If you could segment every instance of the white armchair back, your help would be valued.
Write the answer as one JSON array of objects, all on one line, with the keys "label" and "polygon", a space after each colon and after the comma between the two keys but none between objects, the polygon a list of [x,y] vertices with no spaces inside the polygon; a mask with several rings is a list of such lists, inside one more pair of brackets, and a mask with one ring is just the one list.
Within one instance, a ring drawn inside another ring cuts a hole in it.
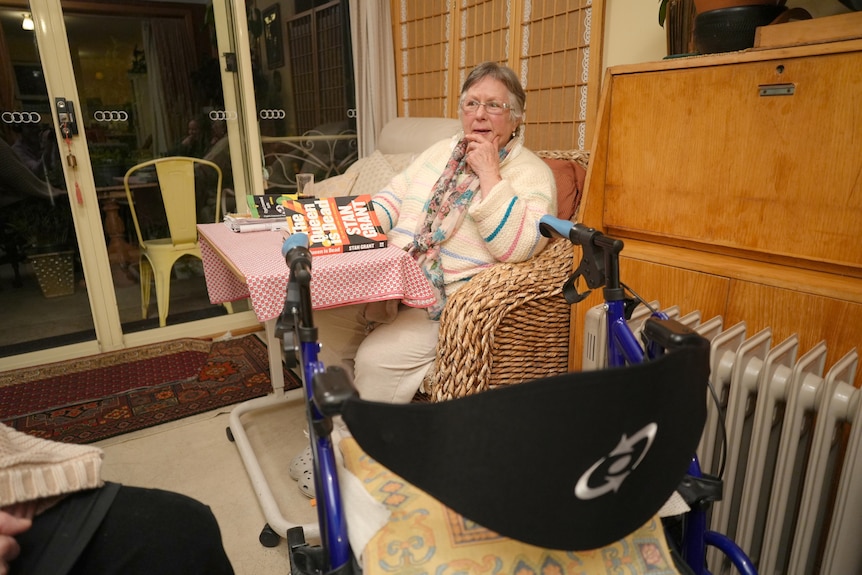
[{"label": "white armchair back", "polygon": [[420,153],[438,141],[455,135],[461,128],[461,120],[449,118],[414,117],[398,117],[391,120],[384,126],[378,139],[378,150],[384,154]]}]

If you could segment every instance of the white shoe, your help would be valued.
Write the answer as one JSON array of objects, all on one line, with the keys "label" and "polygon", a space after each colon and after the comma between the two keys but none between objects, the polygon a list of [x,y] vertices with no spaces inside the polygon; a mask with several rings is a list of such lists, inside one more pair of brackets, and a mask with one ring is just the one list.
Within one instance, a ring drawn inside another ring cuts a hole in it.
[{"label": "white shoe", "polygon": [[309,445],[293,458],[289,466],[289,474],[292,479],[297,480],[306,472],[311,473],[313,468],[313,462],[311,450],[311,446]]},{"label": "white shoe", "polygon": [[315,492],[313,472],[312,469],[304,470],[298,480],[298,487],[301,493],[310,499],[315,498]]}]

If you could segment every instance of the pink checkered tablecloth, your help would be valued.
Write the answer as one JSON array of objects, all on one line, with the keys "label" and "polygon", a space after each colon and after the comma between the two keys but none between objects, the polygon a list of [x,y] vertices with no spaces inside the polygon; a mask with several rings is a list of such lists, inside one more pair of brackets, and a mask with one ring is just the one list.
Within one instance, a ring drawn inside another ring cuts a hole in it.
[{"label": "pink checkered tablecloth", "polygon": [[[268,231],[241,233],[233,232],[221,223],[198,225],[204,270],[210,301],[216,304],[250,297],[255,314],[262,323],[276,317],[282,312],[289,271],[281,252],[283,240],[281,232]],[[412,257],[395,247],[351,253],[320,256],[313,259],[311,291],[313,308],[321,309],[359,303],[397,299],[412,307],[427,307],[436,300],[425,276]]]}]

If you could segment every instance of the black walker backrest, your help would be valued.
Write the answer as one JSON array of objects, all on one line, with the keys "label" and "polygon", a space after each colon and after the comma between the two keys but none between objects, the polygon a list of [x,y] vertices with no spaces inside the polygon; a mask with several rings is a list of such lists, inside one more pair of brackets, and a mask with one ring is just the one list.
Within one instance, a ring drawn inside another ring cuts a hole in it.
[{"label": "black walker backrest", "polygon": [[[344,419],[360,446],[374,459],[462,515],[505,536],[546,548],[573,550],[593,549],[612,543],[636,530],[654,516],[680,483],[698,443],[705,419],[709,352],[708,341],[672,320],[654,320],[670,351],[658,360],[630,367],[565,374],[441,403],[397,405],[361,401],[343,388],[331,402],[340,404]],[[325,403],[322,392],[316,402]]]}]

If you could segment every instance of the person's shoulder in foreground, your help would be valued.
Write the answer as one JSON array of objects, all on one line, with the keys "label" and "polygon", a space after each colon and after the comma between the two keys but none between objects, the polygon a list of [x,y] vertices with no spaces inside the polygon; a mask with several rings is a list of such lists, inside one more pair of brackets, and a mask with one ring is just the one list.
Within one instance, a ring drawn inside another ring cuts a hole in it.
[{"label": "person's shoulder in foreground", "polygon": [[65,575],[98,573],[102,575],[121,574],[230,575],[233,570],[223,547],[218,523],[209,508],[195,499],[169,491],[131,487],[103,481],[100,474],[103,451],[97,447],[54,442],[28,435],[0,423],[0,575],[15,574]]}]

